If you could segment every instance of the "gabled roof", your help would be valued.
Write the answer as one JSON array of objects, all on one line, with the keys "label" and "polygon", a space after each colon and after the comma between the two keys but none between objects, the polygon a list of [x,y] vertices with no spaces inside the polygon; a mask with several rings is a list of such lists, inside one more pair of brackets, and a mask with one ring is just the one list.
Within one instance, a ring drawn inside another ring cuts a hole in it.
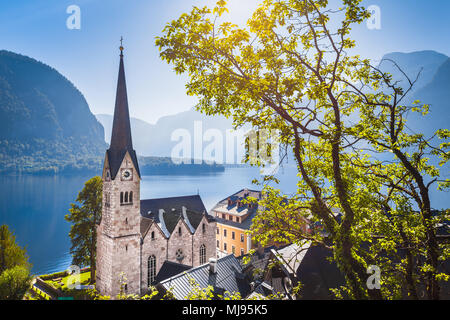
[{"label": "gabled roof", "polygon": [[[188,227],[191,226],[195,232],[204,216],[208,219],[208,222],[214,221],[214,218],[208,215],[205,207],[199,195],[195,195],[191,196],[187,196],[164,198],[141,200],[140,204],[141,210],[141,216],[145,218],[150,219],[160,225],[162,224],[170,235],[172,233],[180,219],[184,221]],[[183,206],[185,209],[187,221],[183,214]],[[161,210],[165,211],[161,216],[160,213]],[[162,216],[163,221],[160,220]]]},{"label": "gabled roof", "polygon": [[311,245],[310,240],[301,246],[297,244],[292,244],[283,248],[279,249],[271,249],[277,259],[282,263],[286,270],[290,274],[295,275],[297,270],[302,262],[307,252]]},{"label": "gabled roof", "polygon": [[138,175],[140,178],[140,172],[137,159],[136,154],[133,148],[132,142],[131,127],[129,113],[126,84],[123,58],[123,54],[121,52],[117,86],[115,106],[113,123],[110,147],[107,152],[112,180],[115,179],[118,171],[127,151],[128,151]]},{"label": "gabled roof", "polygon": [[[249,229],[252,223],[252,219],[257,215],[258,211],[258,205],[250,209],[247,204],[240,207],[237,206],[237,202],[247,198],[248,197],[252,197],[260,200],[262,196],[261,191],[248,189],[246,188],[240,190],[237,192],[218,202],[211,211],[228,214],[235,216],[241,217],[241,222],[231,221],[227,219],[222,219],[220,215],[215,217],[216,221],[221,224],[223,224],[242,229],[247,230]],[[228,200],[231,200],[231,205],[229,205]]]},{"label": "gabled roof", "polygon": [[[293,244],[279,250],[273,250],[275,256],[282,264],[284,272],[293,277],[302,284],[302,288],[300,292],[301,298],[306,300],[315,299],[332,299],[333,296],[329,288],[337,288],[345,284],[345,280],[342,274],[338,268],[335,262],[329,261],[332,256],[332,251],[320,245],[312,245],[308,242],[301,246]],[[276,281],[272,281],[272,286],[277,287]],[[276,278],[275,280],[280,281],[282,278]]]},{"label": "gabled roof", "polygon": [[209,270],[209,263],[188,270],[161,282],[160,285],[167,290],[171,288],[175,298],[179,300],[184,300],[192,290],[190,283],[190,279],[193,279],[201,288],[205,288],[208,286],[213,286],[215,293],[222,294],[225,290],[232,294],[238,292],[240,293],[242,297],[246,297],[250,292],[250,285],[248,280],[242,272],[242,269],[238,261],[233,254],[231,254],[217,260],[217,272],[212,274]]},{"label": "gabled roof", "polygon": [[[212,210],[215,210],[219,208],[224,207],[223,209],[228,210],[233,210],[233,207],[236,212],[236,203],[238,200],[242,200],[248,197],[252,197],[257,199],[261,199],[262,194],[261,191],[244,188],[229,196],[219,201]],[[228,206],[228,199],[229,199],[234,203],[230,206]],[[240,211],[244,210],[247,206],[243,207],[238,210]]]},{"label": "gabled roof", "polygon": [[155,279],[155,283],[158,283],[163,281],[176,275],[188,270],[192,268],[191,266],[173,262],[166,260],[161,267]]},{"label": "gabled roof", "polygon": [[[275,246],[264,248],[262,252],[258,250],[252,254],[248,254],[238,257],[238,259],[242,267],[243,271],[247,273],[251,272],[253,277],[255,276],[254,273],[255,271],[259,271],[263,273],[266,271],[272,255],[272,250]],[[247,264],[245,260],[248,260]]]}]

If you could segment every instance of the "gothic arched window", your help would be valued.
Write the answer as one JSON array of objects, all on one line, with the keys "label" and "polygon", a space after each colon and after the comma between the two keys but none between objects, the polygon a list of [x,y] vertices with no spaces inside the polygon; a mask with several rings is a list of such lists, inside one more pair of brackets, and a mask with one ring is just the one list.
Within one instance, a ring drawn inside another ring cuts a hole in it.
[{"label": "gothic arched window", "polygon": [[124,201],[126,203],[128,203],[128,192],[125,192],[125,196]]},{"label": "gothic arched window", "polygon": [[156,273],[156,257],[153,255],[151,255],[148,259],[148,286],[149,286],[155,281]]},{"label": "gothic arched window", "polygon": [[121,192],[120,195],[120,203],[122,204],[124,199],[122,198],[124,198],[123,195],[124,197],[123,192]]},{"label": "gothic arched window", "polygon": [[133,193],[134,192],[130,191],[129,196],[129,202],[132,203],[133,201]]},{"label": "gothic arched window", "polygon": [[200,247],[200,264],[202,264],[206,263],[206,247],[203,243]]}]

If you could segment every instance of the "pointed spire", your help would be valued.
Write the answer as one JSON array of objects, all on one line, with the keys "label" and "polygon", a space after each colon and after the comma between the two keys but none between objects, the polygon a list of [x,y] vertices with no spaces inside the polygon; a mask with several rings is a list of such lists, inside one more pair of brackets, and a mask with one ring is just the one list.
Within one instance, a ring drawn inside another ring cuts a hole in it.
[{"label": "pointed spire", "polygon": [[113,124],[111,140],[110,150],[114,149],[116,150],[133,149],[132,143],[131,130],[128,105],[126,84],[124,68],[123,53],[123,48],[121,45],[120,49],[121,49],[119,70],[117,86],[115,107]]},{"label": "pointed spire", "polygon": [[120,55],[120,61],[118,78],[116,96],[114,115],[110,147],[108,150],[108,154],[111,167],[111,174],[113,179],[114,179],[127,150],[130,153],[137,171],[139,172],[136,155],[132,143],[132,138],[130,121],[127,94],[123,56],[123,49],[122,42],[123,38],[121,38]]}]

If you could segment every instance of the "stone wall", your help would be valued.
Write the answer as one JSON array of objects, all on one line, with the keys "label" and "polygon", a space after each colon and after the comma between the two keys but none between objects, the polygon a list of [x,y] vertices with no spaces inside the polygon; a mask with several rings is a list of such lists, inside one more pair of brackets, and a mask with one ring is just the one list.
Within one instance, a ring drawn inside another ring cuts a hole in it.
[{"label": "stone wall", "polygon": [[[212,222],[208,223],[206,217],[203,217],[193,236],[193,248],[194,246],[193,256],[194,266],[200,265],[200,246],[204,243],[206,250],[206,257],[205,262],[208,262],[210,257],[216,257],[216,248],[215,250],[216,242],[216,236],[215,232],[216,228],[216,222]],[[205,226],[205,230],[203,233],[203,223]]]},{"label": "stone wall", "polygon": [[[142,247],[142,253],[141,275],[142,273],[141,285],[143,292],[147,291],[148,287],[151,285],[148,281],[148,260],[150,256],[154,255],[156,259],[156,274],[158,273],[162,265],[167,258],[167,240],[164,235],[159,228],[156,223],[152,223],[150,227],[143,240]],[[151,238],[152,232],[154,232],[154,239]]]},{"label": "stone wall", "polygon": [[[191,233],[189,229],[181,218],[176,225],[168,240],[168,260],[173,262],[191,266],[193,265],[192,252],[192,237]],[[184,256],[182,260],[177,259],[176,254],[178,249],[182,250]],[[179,228],[181,228],[181,236],[179,233]]]}]

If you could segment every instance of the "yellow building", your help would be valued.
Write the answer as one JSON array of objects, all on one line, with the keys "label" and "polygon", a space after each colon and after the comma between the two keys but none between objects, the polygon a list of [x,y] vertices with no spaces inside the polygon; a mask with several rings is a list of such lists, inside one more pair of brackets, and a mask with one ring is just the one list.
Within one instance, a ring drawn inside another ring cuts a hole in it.
[{"label": "yellow building", "polygon": [[243,189],[220,201],[210,212],[215,218],[217,222],[216,237],[216,250],[219,257],[232,253],[236,256],[247,254],[255,246],[250,237],[245,232],[249,230],[253,219],[258,212],[258,204],[247,204],[242,201],[248,197],[261,199],[261,192],[247,189]]}]

